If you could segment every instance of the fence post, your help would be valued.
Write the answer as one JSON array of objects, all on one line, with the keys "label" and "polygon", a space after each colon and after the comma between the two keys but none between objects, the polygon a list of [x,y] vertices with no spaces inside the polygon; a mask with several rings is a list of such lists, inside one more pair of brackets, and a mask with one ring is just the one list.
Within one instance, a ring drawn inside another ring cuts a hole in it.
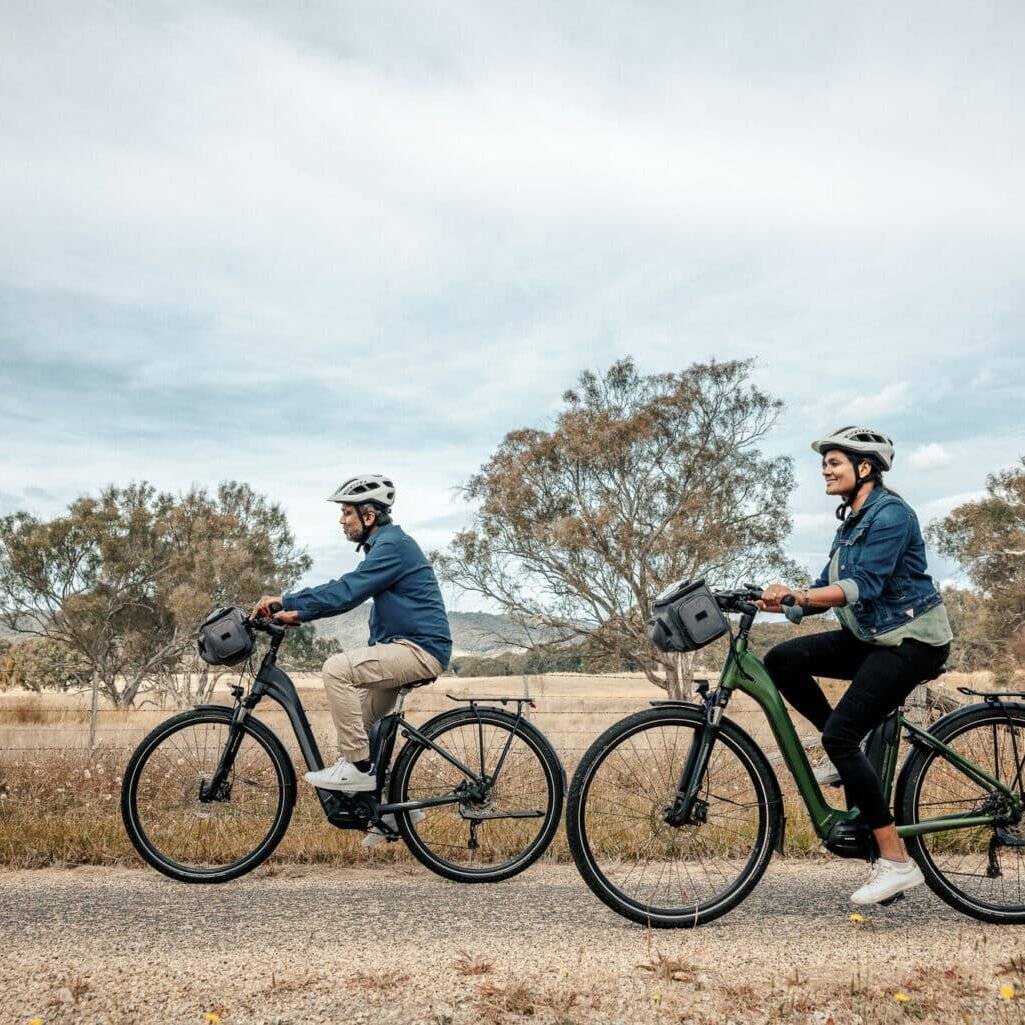
[{"label": "fence post", "polygon": [[98,676],[93,672],[92,685],[90,721],[89,744],[90,754],[95,750],[98,695]]}]

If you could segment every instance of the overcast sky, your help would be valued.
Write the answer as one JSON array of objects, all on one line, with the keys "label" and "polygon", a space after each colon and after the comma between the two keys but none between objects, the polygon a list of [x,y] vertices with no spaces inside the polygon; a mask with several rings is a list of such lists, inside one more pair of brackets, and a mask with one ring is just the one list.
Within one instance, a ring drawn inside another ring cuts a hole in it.
[{"label": "overcast sky", "polygon": [[[324,498],[351,472],[386,471],[398,481],[397,520],[427,548],[442,546],[469,515],[454,493],[512,428],[547,425],[582,369],[601,370],[628,353],[644,372],[674,371],[711,358],[755,358],[755,382],[787,405],[764,449],[796,457],[794,556],[817,572],[836,524],[808,442],[838,425],[864,421],[895,436],[899,453],[891,481],[929,521],[983,492],[987,473],[1013,465],[1025,451],[1025,239],[1024,4],[1008,3],[463,3],[6,2],[0,5],[0,395],[4,426],[0,510],[56,515],[77,495],[142,478],[170,491],[237,478],[285,505],[296,533],[317,558],[312,580],[334,576],[356,563]],[[933,559],[937,575],[954,579],[956,568]]]}]

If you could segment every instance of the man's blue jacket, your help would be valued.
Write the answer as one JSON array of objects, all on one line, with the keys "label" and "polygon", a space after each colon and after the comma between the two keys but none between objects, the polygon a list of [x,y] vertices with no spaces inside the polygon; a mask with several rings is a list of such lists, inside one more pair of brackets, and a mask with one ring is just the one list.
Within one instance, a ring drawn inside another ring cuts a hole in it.
[{"label": "man's blue jacket", "polygon": [[283,596],[284,610],[299,612],[300,620],[304,622],[344,613],[373,597],[373,607],[369,617],[370,644],[385,643],[398,639],[406,639],[420,646],[447,668],[452,648],[451,635],[439,585],[435,573],[416,542],[397,525],[388,524],[378,528],[365,544],[367,555],[357,569],[333,581]]}]

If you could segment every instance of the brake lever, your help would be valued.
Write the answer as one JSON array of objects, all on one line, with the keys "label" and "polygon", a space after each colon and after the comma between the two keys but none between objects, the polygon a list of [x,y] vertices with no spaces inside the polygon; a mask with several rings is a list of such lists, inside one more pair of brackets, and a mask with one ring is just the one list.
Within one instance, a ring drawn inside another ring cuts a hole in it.
[{"label": "brake lever", "polygon": [[[287,625],[276,621],[271,617],[251,616],[248,620],[253,627],[260,630],[271,633],[283,633]],[[269,607],[272,613],[276,613],[283,610],[283,604],[274,601]]]}]

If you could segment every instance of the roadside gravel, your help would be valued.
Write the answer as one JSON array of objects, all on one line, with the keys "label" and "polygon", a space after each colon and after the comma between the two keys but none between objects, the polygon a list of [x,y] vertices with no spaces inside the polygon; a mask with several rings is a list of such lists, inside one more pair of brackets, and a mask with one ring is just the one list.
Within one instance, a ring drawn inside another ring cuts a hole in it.
[{"label": "roadside gravel", "polygon": [[408,1022],[454,1025],[529,1021],[579,1023],[791,1021],[842,1024],[896,1021],[910,1013],[929,1021],[1019,1021],[1017,1002],[1000,998],[1000,985],[1024,987],[1025,930],[985,925],[963,917],[921,889],[891,908],[866,911],[862,923],[851,921],[847,896],[865,874],[861,863],[776,860],[754,894],[730,915],[699,929],[649,932],[616,916],[595,900],[570,866],[537,865],[516,879],[492,887],[450,884],[417,867],[264,869],[231,884],[205,888],[174,883],[149,870],[89,869],[0,872],[0,1022],[26,1025],[35,1017],[46,1025],[215,1022],[225,1025]]}]

